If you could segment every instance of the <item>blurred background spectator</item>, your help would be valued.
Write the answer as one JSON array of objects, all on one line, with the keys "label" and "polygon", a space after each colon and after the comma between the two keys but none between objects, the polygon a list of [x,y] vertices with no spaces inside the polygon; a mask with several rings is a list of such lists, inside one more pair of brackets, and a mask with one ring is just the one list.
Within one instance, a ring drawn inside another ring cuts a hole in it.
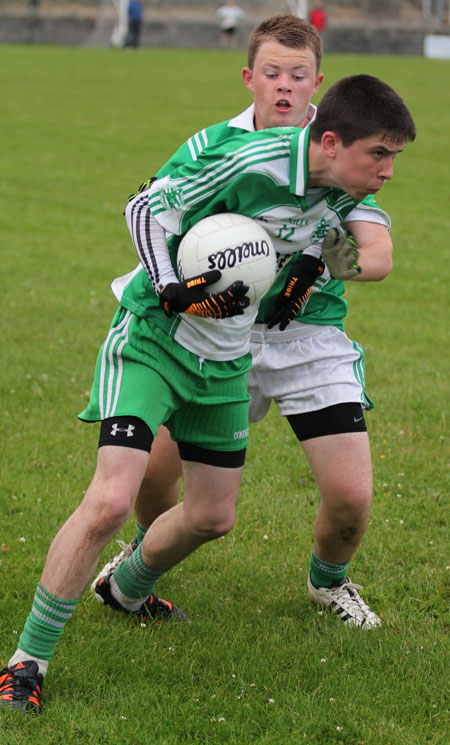
[{"label": "blurred background spectator", "polygon": [[128,31],[125,46],[130,47],[138,48],[140,44],[140,40],[143,12],[140,0],[130,0],[128,6]]},{"label": "blurred background spectator", "polygon": [[221,29],[220,42],[222,47],[236,47],[238,39],[238,26],[245,14],[243,10],[237,5],[236,0],[228,0],[228,2],[217,10],[217,14],[221,20],[220,29]]},{"label": "blurred background spectator", "polygon": [[312,25],[321,33],[325,31],[327,19],[327,15],[322,0],[316,0],[313,5],[312,9],[309,16],[309,20]]}]

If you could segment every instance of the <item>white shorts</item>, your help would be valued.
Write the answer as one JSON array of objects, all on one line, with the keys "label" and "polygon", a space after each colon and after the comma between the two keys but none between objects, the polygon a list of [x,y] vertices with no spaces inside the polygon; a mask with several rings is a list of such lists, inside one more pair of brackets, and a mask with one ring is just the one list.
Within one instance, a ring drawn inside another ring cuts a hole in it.
[{"label": "white shorts", "polygon": [[306,413],[342,403],[359,403],[366,409],[372,408],[373,404],[365,393],[364,351],[361,345],[350,340],[345,333],[333,326],[310,325],[294,322],[285,331],[269,330],[263,324],[256,324],[252,330],[251,337],[252,368],[248,375],[248,390],[251,396],[249,415],[252,422],[261,420],[268,410],[273,399],[283,416]]}]

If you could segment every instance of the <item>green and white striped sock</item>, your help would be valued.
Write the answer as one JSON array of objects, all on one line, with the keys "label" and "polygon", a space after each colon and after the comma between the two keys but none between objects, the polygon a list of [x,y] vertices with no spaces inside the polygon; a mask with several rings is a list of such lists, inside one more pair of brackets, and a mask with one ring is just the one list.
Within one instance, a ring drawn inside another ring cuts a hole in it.
[{"label": "green and white striped sock", "polygon": [[346,577],[349,561],[343,564],[336,564],[325,561],[316,555],[315,547],[313,547],[310,564],[310,574],[312,583],[318,587],[332,587],[335,581]]},{"label": "green and white striped sock", "polygon": [[[138,546],[131,556],[120,565],[113,573],[113,581],[111,583],[111,590],[113,595],[119,602],[130,610],[137,610],[145,599],[152,593],[154,585],[159,578],[167,570],[153,570],[145,563],[142,557],[142,545]],[[120,591],[120,596],[116,591]]]},{"label": "green and white striped sock", "polygon": [[38,660],[50,660],[57,642],[63,634],[65,625],[72,615],[80,599],[70,600],[62,600],[54,596],[38,583],[31,611],[27,619],[18,644],[19,649]]}]

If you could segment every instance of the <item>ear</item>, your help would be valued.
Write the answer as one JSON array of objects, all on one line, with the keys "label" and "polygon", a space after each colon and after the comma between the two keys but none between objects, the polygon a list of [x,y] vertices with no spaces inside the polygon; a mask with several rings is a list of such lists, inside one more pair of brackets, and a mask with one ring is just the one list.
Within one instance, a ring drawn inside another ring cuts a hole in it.
[{"label": "ear", "polygon": [[316,80],[314,88],[312,94],[313,97],[317,92],[319,88],[322,83],[324,78],[324,74],[323,73],[319,73],[316,78]]},{"label": "ear", "polygon": [[322,137],[321,143],[323,152],[325,153],[328,158],[334,159],[336,156],[340,140],[338,135],[332,131],[325,131]]},{"label": "ear", "polygon": [[247,67],[242,69],[242,76],[244,83],[248,90],[254,93],[253,81],[253,77],[252,70]]}]

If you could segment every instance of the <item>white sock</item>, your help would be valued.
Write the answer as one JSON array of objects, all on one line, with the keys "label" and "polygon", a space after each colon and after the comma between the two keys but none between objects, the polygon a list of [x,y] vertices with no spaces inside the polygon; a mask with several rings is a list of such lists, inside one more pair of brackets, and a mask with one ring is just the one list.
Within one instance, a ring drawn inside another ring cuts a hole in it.
[{"label": "white sock", "polygon": [[28,660],[32,660],[37,663],[39,668],[39,672],[44,676],[46,675],[49,662],[48,660],[44,660],[33,656],[27,653],[20,649],[17,649],[13,656],[10,659],[8,663],[8,667],[11,667],[19,662],[23,662]]},{"label": "white sock", "polygon": [[110,587],[112,596],[124,607],[128,610],[131,611],[139,610],[142,606],[143,602],[139,597],[139,599],[131,598],[123,594],[118,587],[113,575],[110,580]]}]

